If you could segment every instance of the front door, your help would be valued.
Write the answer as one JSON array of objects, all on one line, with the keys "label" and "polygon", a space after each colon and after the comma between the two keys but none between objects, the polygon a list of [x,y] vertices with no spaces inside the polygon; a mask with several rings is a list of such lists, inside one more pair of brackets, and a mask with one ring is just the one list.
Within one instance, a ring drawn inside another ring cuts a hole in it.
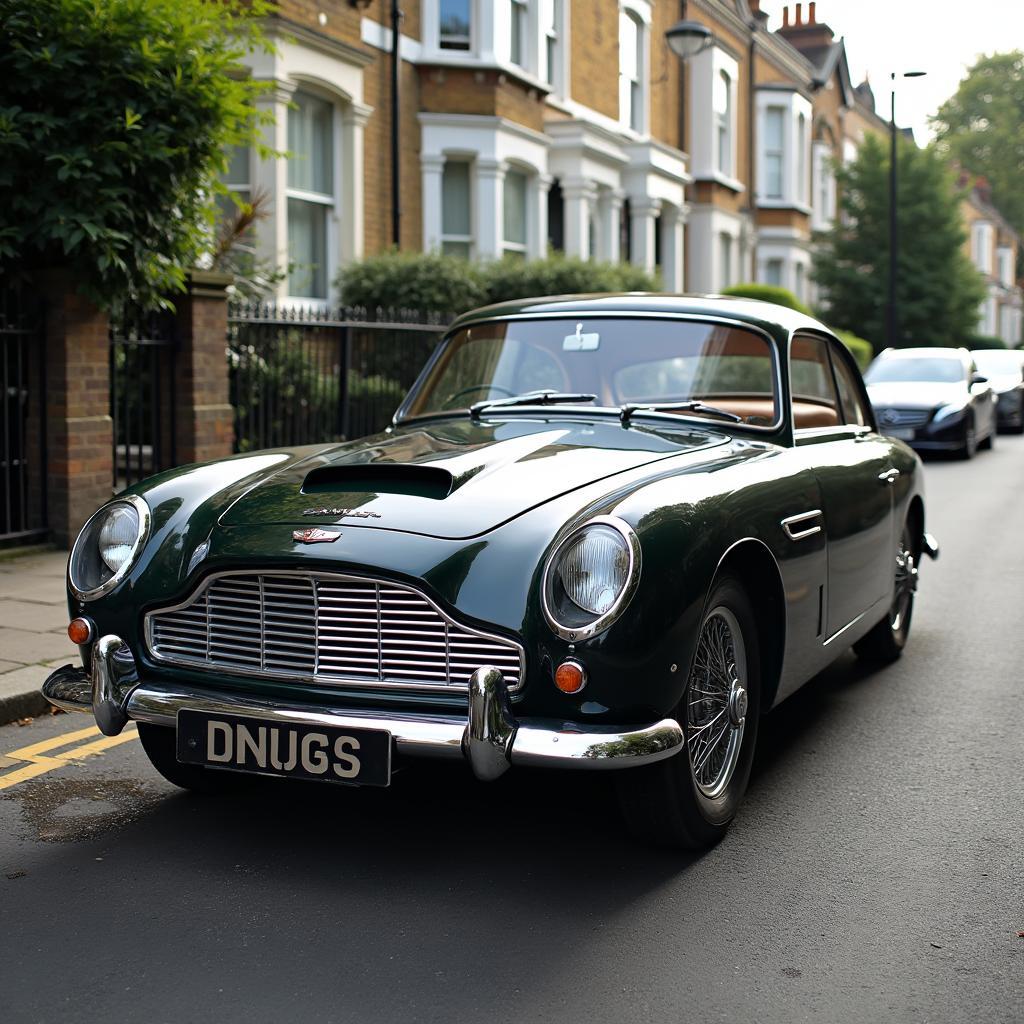
[{"label": "front door", "polygon": [[[796,444],[806,449],[818,478],[822,499],[828,563],[824,611],[826,640],[839,633],[892,591],[894,554],[890,444],[873,431],[860,405],[862,397],[850,393],[849,370],[837,355],[833,369],[828,342],[820,337],[798,335],[791,345],[791,373]],[[810,419],[815,425],[800,427]],[[837,384],[845,400],[840,401]]]}]

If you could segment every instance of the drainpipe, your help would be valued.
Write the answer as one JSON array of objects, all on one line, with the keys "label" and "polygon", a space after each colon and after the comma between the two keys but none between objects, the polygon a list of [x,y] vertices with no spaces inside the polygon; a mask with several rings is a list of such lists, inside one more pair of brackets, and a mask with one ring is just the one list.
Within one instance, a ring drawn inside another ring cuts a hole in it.
[{"label": "drainpipe", "polygon": [[[679,143],[678,148],[684,152],[689,152],[686,143],[686,105],[688,101],[688,88],[689,84],[688,61],[681,61],[680,66],[680,102],[678,120]],[[680,21],[687,21],[687,0],[680,0]]]},{"label": "drainpipe", "polygon": [[750,212],[752,237],[750,255],[750,280],[756,280],[757,272],[756,252],[757,246],[756,159],[755,147],[756,143],[756,92],[755,61],[755,39],[760,25],[755,17],[750,23],[751,34],[748,51],[748,117],[747,134],[748,156],[748,204]]},{"label": "drainpipe", "polygon": [[391,204],[392,208],[392,242],[396,248],[400,246],[401,236],[400,165],[400,53],[401,23],[403,14],[399,6],[399,0],[391,0],[392,49],[391,54],[391,168],[392,190]]}]

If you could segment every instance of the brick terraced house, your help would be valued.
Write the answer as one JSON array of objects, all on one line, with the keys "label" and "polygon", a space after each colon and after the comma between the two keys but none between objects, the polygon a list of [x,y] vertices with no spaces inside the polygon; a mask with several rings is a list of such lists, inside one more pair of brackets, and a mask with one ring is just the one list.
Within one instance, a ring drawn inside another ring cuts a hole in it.
[{"label": "brick terraced house", "polygon": [[[588,259],[625,260],[660,273],[665,289],[713,292],[743,280],[786,286],[807,302],[816,298],[810,276],[814,232],[828,229],[837,211],[833,164],[851,160],[866,132],[887,133],[869,85],[852,86],[844,42],[816,18],[815,2],[786,9],[775,32],[755,0],[403,0],[395,69],[392,0],[281,0],[267,27],[279,52],[252,56],[251,73],[268,84],[265,101],[275,115],[268,142],[291,157],[265,160],[254,151],[238,153],[232,162],[230,185],[244,194],[267,193],[271,214],[256,231],[261,255],[293,270],[278,288],[280,300],[330,301],[336,272],[344,262],[395,244],[486,259],[512,254],[538,258],[552,249]],[[702,51],[683,62],[669,48],[664,33],[681,18],[704,25],[711,34]]]}]

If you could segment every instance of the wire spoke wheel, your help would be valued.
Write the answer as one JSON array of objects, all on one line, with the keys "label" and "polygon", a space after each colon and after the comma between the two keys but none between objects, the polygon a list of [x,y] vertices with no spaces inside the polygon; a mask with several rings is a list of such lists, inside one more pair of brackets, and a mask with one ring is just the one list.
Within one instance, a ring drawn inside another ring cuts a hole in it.
[{"label": "wire spoke wheel", "polygon": [[704,796],[713,799],[726,789],[734,773],[742,746],[748,701],[746,688],[747,666],[743,634],[735,615],[722,604],[710,611],[702,626],[686,696],[687,745],[691,772],[696,786]]},{"label": "wire spoke wheel", "polygon": [[909,531],[905,527],[897,547],[895,573],[895,585],[894,598],[890,618],[890,627],[894,633],[898,633],[905,625],[909,617],[918,580],[918,570],[912,546],[912,541]]}]

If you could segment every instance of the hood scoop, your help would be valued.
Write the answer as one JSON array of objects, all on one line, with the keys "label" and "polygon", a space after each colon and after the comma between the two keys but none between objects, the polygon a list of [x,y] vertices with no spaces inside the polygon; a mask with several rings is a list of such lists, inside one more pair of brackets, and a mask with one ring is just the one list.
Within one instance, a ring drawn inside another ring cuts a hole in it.
[{"label": "hood scoop", "polygon": [[319,466],[306,475],[301,490],[304,495],[322,495],[341,492],[348,494],[371,493],[375,495],[387,494],[410,496],[440,500],[448,497],[454,487],[454,476],[447,470],[436,466],[426,465],[386,463],[364,463],[360,464],[339,464]]}]

